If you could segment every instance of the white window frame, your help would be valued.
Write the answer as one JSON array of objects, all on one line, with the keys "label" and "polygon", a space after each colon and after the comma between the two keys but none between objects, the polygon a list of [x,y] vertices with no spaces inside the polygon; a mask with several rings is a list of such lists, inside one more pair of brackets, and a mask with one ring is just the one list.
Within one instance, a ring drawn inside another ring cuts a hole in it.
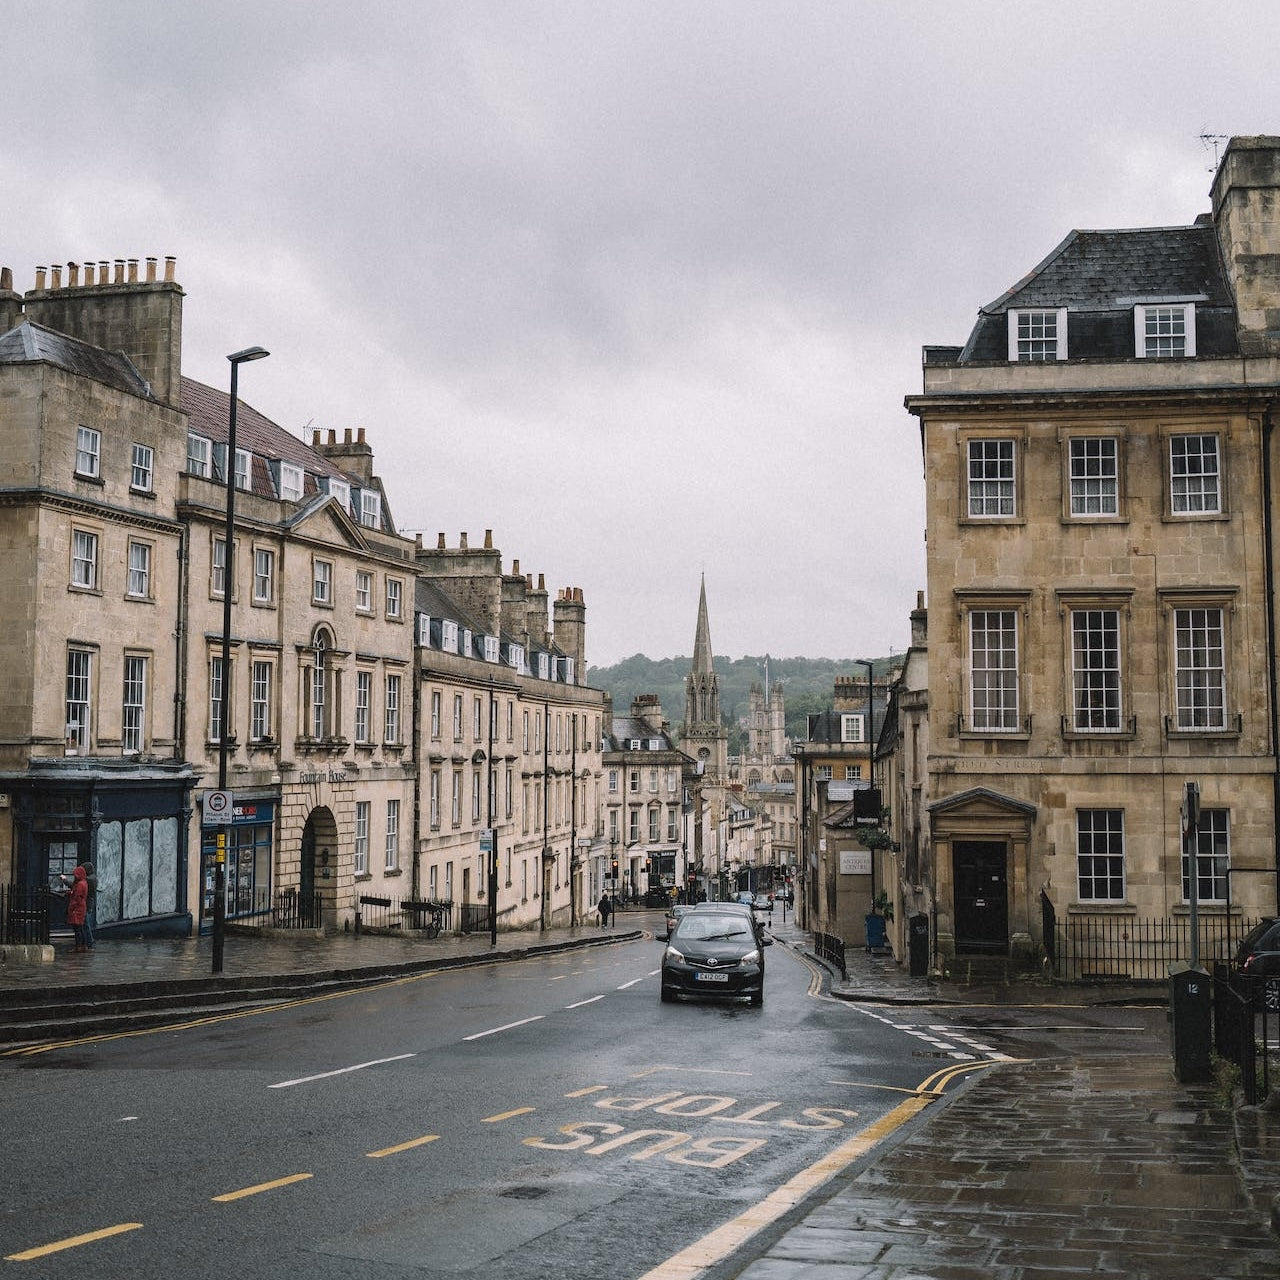
[{"label": "white window frame", "polygon": [[[975,608],[968,614],[969,728],[974,733],[1007,733],[1020,732],[1021,625],[1018,610],[1009,608]],[[991,643],[988,637],[995,637],[996,643]]]},{"label": "white window frame", "polygon": [[140,755],[145,745],[148,657],[138,654],[124,654],[123,666],[121,745],[122,753],[128,755]]},{"label": "white window frame", "polygon": [[[1230,868],[1230,814],[1228,809],[1215,807],[1200,809],[1196,839],[1197,903],[1225,905],[1228,901]],[[1181,889],[1183,902],[1189,902],[1191,860],[1184,847],[1181,857]]]},{"label": "white window frame", "polygon": [[483,637],[484,651],[484,658],[486,662],[493,664],[498,663],[500,647],[499,638],[495,636],[486,635]]},{"label": "white window frame", "polygon": [[1113,608],[1095,607],[1070,610],[1070,635],[1072,705],[1071,722],[1073,733],[1118,733],[1125,729],[1123,678],[1121,654],[1122,635],[1120,610]]},{"label": "white window frame", "polygon": [[[226,540],[222,537],[215,536],[212,540],[211,549],[211,575],[210,590],[212,596],[219,598],[225,596],[227,568]],[[221,550],[221,560],[218,558]]]},{"label": "white window frame", "polygon": [[430,735],[433,740],[437,740],[441,737],[442,714],[442,691],[432,689],[430,699]]},{"label": "white window frame", "polygon": [[275,557],[273,549],[260,547],[254,549],[254,567],[253,600],[255,604],[271,604],[274,600],[274,579]]},{"label": "white window frame", "polygon": [[1160,302],[1134,306],[1135,353],[1138,358],[1147,359],[1188,358],[1196,356],[1196,311],[1194,303]]},{"label": "white window frame", "polygon": [[1017,441],[1011,437],[974,437],[965,441],[966,512],[969,519],[1012,519],[1018,516]]},{"label": "white window frame", "polygon": [[841,743],[849,743],[860,744],[865,742],[865,716],[860,713],[841,713]]},{"label": "white window frame", "polygon": [[135,441],[132,446],[131,469],[131,488],[137,492],[148,493],[152,492],[154,471],[154,451],[152,447]]},{"label": "white window frame", "polygon": [[1227,730],[1227,638],[1225,609],[1216,605],[1179,606],[1173,610],[1174,640],[1174,728],[1180,732],[1219,732]]},{"label": "white window frame", "polygon": [[271,725],[271,696],[273,676],[273,667],[271,662],[260,660],[253,660],[251,668],[251,741],[264,741],[272,738]]},{"label": "white window frame", "polygon": [[[1193,432],[1170,435],[1169,441],[1170,509],[1174,515],[1194,516],[1220,514],[1222,510],[1222,463],[1221,440],[1217,432]],[[1209,441],[1213,442],[1212,450],[1206,447]]]},{"label": "white window frame", "polygon": [[96,429],[81,425],[77,429],[75,472],[78,476],[96,479],[101,476],[101,432]]},{"label": "white window frame", "polygon": [[372,685],[372,672],[368,670],[358,670],[356,674],[353,733],[354,741],[359,744],[367,744],[370,740],[370,720]]},{"label": "white window frame", "polygon": [[454,742],[460,742],[463,738],[463,697],[461,693],[455,693],[453,697],[452,725]]},{"label": "white window frame", "polygon": [[385,854],[385,871],[392,872],[399,869],[399,835],[400,799],[388,799],[386,803]]},{"label": "white window frame", "polygon": [[1068,439],[1069,503],[1070,516],[1078,518],[1107,518],[1119,515],[1119,440],[1113,436],[1074,436]]},{"label": "white window frame", "polygon": [[381,527],[381,495],[374,490],[364,489],[360,491],[360,511],[359,522],[362,526],[377,528]]},{"label": "white window frame", "polygon": [[279,495],[281,500],[298,501],[302,499],[305,489],[305,479],[303,470],[299,465],[281,461],[280,466]]},{"label": "white window frame", "polygon": [[193,432],[188,432],[187,474],[207,478],[212,477],[212,442],[209,438]]},{"label": "white window frame", "polygon": [[396,673],[387,673],[385,682],[384,742],[389,745],[397,745],[400,741],[400,723],[401,677]]},{"label": "white window frame", "polygon": [[[223,662],[221,654],[214,654],[209,657],[209,742],[220,743],[223,736],[222,721],[224,710],[229,708],[229,700],[224,697],[223,691],[224,679]],[[227,738],[231,736],[228,729]]]},{"label": "white window frame", "polygon": [[386,617],[395,620],[401,618],[403,606],[403,583],[400,579],[388,576],[385,582],[385,595]]},{"label": "white window frame", "polygon": [[338,502],[349,513],[351,508],[351,487],[349,482],[333,477],[328,477],[326,486],[328,494]]},{"label": "white window frame", "polygon": [[85,647],[70,646],[67,651],[65,691],[65,726],[67,749],[75,752],[88,753],[92,743],[92,729],[93,669],[94,651]]},{"label": "white window frame", "polygon": [[332,605],[333,566],[331,561],[319,558],[313,558],[313,586],[312,603],[320,605]]},{"label": "white window frame", "polygon": [[127,594],[131,597],[141,599],[149,599],[151,595],[152,575],[152,546],[148,543],[131,539],[128,545]]},{"label": "white window frame", "polygon": [[83,590],[97,590],[98,585],[99,535],[89,530],[74,528],[72,534],[71,586]]},{"label": "white window frame", "polygon": [[237,490],[248,491],[252,488],[252,452],[237,447],[235,452],[234,469],[234,482]]},{"label": "white window frame", "polygon": [[442,652],[458,653],[458,623],[446,619],[441,621],[441,648]]},{"label": "white window frame", "polygon": [[367,613],[372,613],[372,590],[373,576],[370,571],[362,570],[357,570],[355,582],[355,604],[358,612]]},{"label": "white window frame", "polygon": [[[1045,362],[1068,359],[1068,313],[1066,308],[1021,308],[1008,310],[1007,319],[1008,360],[1015,363]],[[1051,346],[1053,354],[1046,354]]]},{"label": "white window frame", "polygon": [[441,774],[440,768],[432,768],[430,772],[429,787],[429,826],[431,830],[438,830],[440,826]]},{"label": "white window frame", "polygon": [[1124,810],[1117,808],[1077,809],[1076,818],[1076,877],[1077,897],[1080,902],[1097,903],[1124,902],[1127,890],[1127,866]]},{"label": "white window frame", "polygon": [[356,801],[354,820],[353,874],[358,877],[368,875],[369,832],[370,828],[371,801]]}]

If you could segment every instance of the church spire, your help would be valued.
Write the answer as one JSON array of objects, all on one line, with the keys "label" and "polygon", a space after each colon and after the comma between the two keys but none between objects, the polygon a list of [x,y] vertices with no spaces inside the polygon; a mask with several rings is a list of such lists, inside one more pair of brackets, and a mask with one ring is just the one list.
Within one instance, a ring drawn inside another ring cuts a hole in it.
[{"label": "church spire", "polygon": [[692,672],[696,675],[709,676],[713,670],[713,659],[711,646],[704,574],[702,578],[692,664]]}]

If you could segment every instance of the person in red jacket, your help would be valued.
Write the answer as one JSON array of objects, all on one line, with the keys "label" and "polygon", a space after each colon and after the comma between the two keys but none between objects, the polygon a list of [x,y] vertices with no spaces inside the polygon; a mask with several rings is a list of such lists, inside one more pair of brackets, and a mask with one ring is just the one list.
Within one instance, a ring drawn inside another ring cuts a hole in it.
[{"label": "person in red jacket", "polygon": [[87,940],[88,886],[84,865],[78,865],[75,869],[73,882],[66,910],[66,920],[73,928],[75,939],[74,951],[86,951],[92,948]]}]

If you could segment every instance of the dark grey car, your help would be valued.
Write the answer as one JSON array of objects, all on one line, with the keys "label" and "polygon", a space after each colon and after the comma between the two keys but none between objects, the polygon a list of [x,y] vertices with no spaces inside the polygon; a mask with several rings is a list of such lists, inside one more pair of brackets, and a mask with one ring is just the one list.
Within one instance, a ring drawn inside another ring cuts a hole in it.
[{"label": "dark grey car", "polygon": [[740,911],[705,909],[701,906],[680,918],[664,952],[661,974],[661,1000],[668,1003],[678,996],[747,997],[754,1006],[762,1005],[764,974],[763,944],[752,921]]}]

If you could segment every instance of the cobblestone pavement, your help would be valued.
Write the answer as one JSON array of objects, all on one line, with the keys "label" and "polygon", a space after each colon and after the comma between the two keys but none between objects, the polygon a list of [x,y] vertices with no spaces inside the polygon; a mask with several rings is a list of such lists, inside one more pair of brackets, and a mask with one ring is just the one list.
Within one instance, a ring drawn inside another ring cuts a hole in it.
[{"label": "cobblestone pavement", "polygon": [[[772,1233],[758,1236],[732,1260],[711,1269],[715,1280],[1059,1280],[1085,1275],[1122,1276],[1129,1280],[1223,1280],[1280,1274],[1280,1238],[1273,1231],[1280,1185],[1280,1110],[1229,1107],[1211,1086],[1176,1083],[1168,1043],[1125,1042],[1116,1052],[993,1065],[928,1109],[902,1139],[828,1184]],[[543,948],[589,945],[660,925],[660,912],[629,911],[607,932],[594,927],[499,934],[496,948],[485,934],[424,940],[381,936],[227,937],[223,972],[229,982],[273,974],[334,974],[513,958]],[[128,983],[171,984],[177,1000],[183,988],[212,974],[209,938],[103,942],[90,954],[71,954],[69,939],[56,943],[51,962],[0,961],[0,1005],[74,987],[101,1000]],[[911,977],[890,957],[849,952],[847,980],[833,980],[831,994],[843,1000],[905,1005],[1060,1005],[1162,999],[1162,991],[992,984],[982,987]],[[811,957],[808,935],[779,918],[772,928],[777,941]]]}]

